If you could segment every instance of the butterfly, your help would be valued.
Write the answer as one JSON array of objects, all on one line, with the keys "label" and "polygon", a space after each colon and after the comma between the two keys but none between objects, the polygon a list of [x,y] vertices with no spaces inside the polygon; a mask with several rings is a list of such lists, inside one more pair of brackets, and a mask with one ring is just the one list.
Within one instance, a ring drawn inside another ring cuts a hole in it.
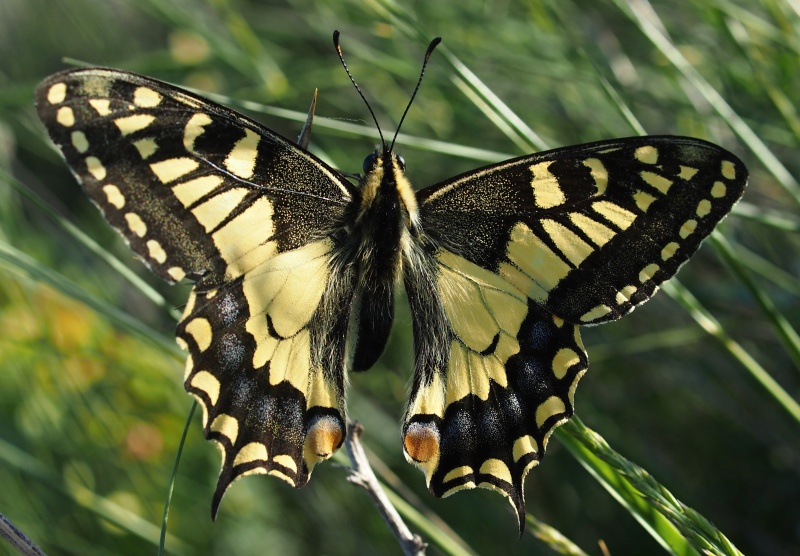
[{"label": "butterfly", "polygon": [[151,270],[169,282],[189,281],[194,285],[177,329],[177,342],[188,352],[184,388],[202,404],[204,435],[222,448],[222,466],[212,504],[212,517],[231,482],[248,474],[270,474],[298,487],[306,484],[314,467],[340,449],[346,435],[345,384],[350,373],[372,368],[384,350],[393,322],[395,289],[404,288],[413,324],[413,378],[401,430],[403,455],[424,472],[429,489],[437,498],[480,486],[506,495],[523,527],[525,475],[542,460],[551,432],[573,415],[574,390],[589,364],[579,327],[616,320],[648,300],[692,255],[744,192],[748,172],[738,157],[711,143],[687,137],[647,136],[602,141],[523,156],[474,170],[417,191],[407,181],[404,161],[385,140],[367,159],[357,183],[298,145],[239,113],[169,84],[115,69],[85,68],[55,73],[37,86],[36,103],[41,120],[89,197]]}]

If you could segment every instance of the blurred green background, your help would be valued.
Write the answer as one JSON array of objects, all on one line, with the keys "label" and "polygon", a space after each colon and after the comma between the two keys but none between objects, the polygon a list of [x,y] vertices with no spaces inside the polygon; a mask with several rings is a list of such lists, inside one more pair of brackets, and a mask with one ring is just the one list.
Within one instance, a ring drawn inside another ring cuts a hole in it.
[{"label": "blurred green background", "polygon": [[[332,29],[339,29],[349,65],[390,136],[407,102],[429,39],[443,36],[397,145],[418,188],[495,160],[540,149],[647,132],[691,135],[717,142],[740,156],[752,171],[749,192],[720,229],[728,242],[708,242],[678,277],[699,304],[691,310],[664,293],[618,323],[583,331],[591,365],[575,397],[579,418],[625,457],[641,465],[678,499],[709,520],[743,553],[800,554],[800,343],[793,328],[800,322],[799,160],[800,10],[793,0],[528,0],[484,1],[296,0],[0,0],[0,511],[50,554],[155,554],[173,462],[192,399],[182,391],[182,356],[173,341],[174,319],[169,310],[185,303],[186,288],[166,288],[140,265],[88,201],[45,136],[32,107],[35,83],[53,71],[78,63],[118,67],[201,90],[289,137],[296,137],[315,88],[320,91],[311,150],[344,171],[356,172],[377,139],[365,108],[340,66],[331,43]],[[346,483],[346,458],[317,467],[310,485],[298,491],[270,477],[246,477],[229,490],[215,524],[209,515],[220,455],[202,436],[198,411],[189,429],[172,500],[166,549],[175,554],[390,554],[401,552],[364,492]],[[399,427],[412,360],[410,321],[402,309],[388,350],[377,367],[350,380],[350,415],[365,424],[365,443],[378,473],[419,517],[410,526],[430,543],[429,553],[552,554],[567,545],[537,538],[548,532],[531,521],[520,540],[511,508],[502,497],[481,489],[438,501],[427,493],[422,475],[402,460]],[[546,460],[527,477],[527,511],[591,554],[695,553],[688,543],[658,530],[657,503],[631,513],[616,500],[627,487],[612,485],[610,494],[585,468],[589,460],[564,448],[582,434],[572,427],[552,439]],[[66,229],[71,222],[167,298],[165,306],[155,302]]]}]

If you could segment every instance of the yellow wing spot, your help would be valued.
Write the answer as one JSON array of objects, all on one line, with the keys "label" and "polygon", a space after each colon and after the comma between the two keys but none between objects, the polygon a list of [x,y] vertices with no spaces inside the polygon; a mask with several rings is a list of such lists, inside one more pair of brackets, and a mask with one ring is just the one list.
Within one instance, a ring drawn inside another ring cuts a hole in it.
[{"label": "yellow wing spot", "polygon": [[556,378],[560,380],[564,377],[569,369],[574,365],[579,363],[580,361],[579,355],[571,348],[560,348],[554,357],[552,363],[552,370]]},{"label": "yellow wing spot", "polygon": [[207,350],[210,346],[212,341],[213,333],[210,322],[204,318],[196,318],[185,325],[185,329],[188,334],[191,335],[201,352]]},{"label": "yellow wing spot", "polygon": [[297,471],[297,466],[293,458],[286,454],[281,454],[273,457],[272,461],[289,469],[296,473]]},{"label": "yellow wing spot", "polygon": [[650,206],[656,199],[655,197],[643,191],[637,191],[633,196],[635,203],[636,201],[637,208],[643,212],[646,212]]},{"label": "yellow wing spot", "polygon": [[[472,489],[476,487],[475,481],[468,481],[468,482],[453,487],[445,491],[442,495],[443,498],[446,498],[459,491]],[[494,488],[494,486],[489,483],[483,483],[489,488]],[[504,496],[505,492],[501,491]]]},{"label": "yellow wing spot", "polygon": [[443,478],[442,482],[445,483],[458,479],[469,476],[474,474],[473,468],[465,465],[465,466],[456,467],[448,472]]},{"label": "yellow wing spot", "polygon": [[187,208],[192,205],[200,199],[213,191],[223,183],[223,178],[218,175],[208,175],[179,183],[173,187],[173,192],[180,202]]},{"label": "yellow wing spot", "polygon": [[308,386],[310,370],[310,337],[308,329],[304,329],[297,333],[294,337],[279,341],[271,359],[269,378],[271,385],[276,385],[284,381],[288,382],[303,393]]},{"label": "yellow wing spot", "polygon": [[606,226],[588,217],[581,213],[575,212],[569,214],[570,221],[583,232],[596,246],[601,247],[614,237],[616,233]]},{"label": "yellow wing spot", "polygon": [[532,453],[538,453],[539,450],[537,441],[531,435],[525,435],[516,439],[513,445],[513,458],[516,463],[525,456]]},{"label": "yellow wing spot", "polygon": [[162,99],[161,95],[148,87],[140,86],[134,92],[133,100],[136,105],[143,108],[152,108],[158,106]]},{"label": "yellow wing spot", "polygon": [[728,160],[723,160],[721,164],[721,172],[723,176],[727,179],[732,180],[736,177],[736,171],[734,163]]},{"label": "yellow wing spot", "polygon": [[443,419],[446,402],[445,397],[445,387],[439,372],[435,372],[432,377],[429,383],[421,386],[416,396],[411,400],[407,412],[411,415],[435,415]]},{"label": "yellow wing spot", "polygon": [[575,378],[568,391],[568,398],[570,405],[574,407],[574,395],[579,382],[582,377],[586,371],[586,367],[576,374]]},{"label": "yellow wing spot", "polygon": [[284,481],[293,486],[295,486],[295,481],[280,471],[275,469],[271,469],[273,470],[268,471],[268,474]]},{"label": "yellow wing spot", "polygon": [[668,192],[673,182],[669,179],[661,175],[648,171],[640,171],[640,176],[646,183],[664,194]]},{"label": "yellow wing spot", "polygon": [[233,467],[255,461],[268,461],[268,453],[267,448],[263,443],[257,442],[251,442],[241,448],[234,459],[233,463]]},{"label": "yellow wing spot", "polygon": [[581,322],[589,322],[600,318],[612,312],[611,308],[604,304],[602,304],[595,307],[580,317]]},{"label": "yellow wing spot", "polygon": [[[469,366],[470,377],[472,381],[479,388],[473,388],[473,393],[477,395],[482,399],[488,399],[492,381],[504,388],[508,386],[507,378],[503,364],[499,361],[496,353],[492,356],[484,356],[470,350],[467,354]],[[519,349],[518,343],[514,342],[513,353],[517,353]],[[503,362],[507,361],[507,357],[503,357]],[[508,337],[504,335],[500,338]]]},{"label": "yellow wing spot", "polygon": [[309,428],[306,437],[304,445],[304,458],[310,470],[318,462],[330,458],[342,443],[344,433],[339,423],[333,418],[329,416],[325,416],[315,420]]},{"label": "yellow wing spot", "polygon": [[721,198],[725,196],[727,189],[724,183],[716,181],[713,186],[711,192],[712,197],[717,198]]},{"label": "yellow wing spot", "polygon": [[[320,407],[325,407],[336,408],[339,404],[338,393],[335,387],[332,387],[321,368],[312,368],[309,377],[306,394],[306,398],[307,408]],[[338,421],[332,422],[338,427]]]},{"label": "yellow wing spot", "polygon": [[[480,388],[480,385],[475,385],[471,384],[471,376],[468,366],[466,348],[457,340],[453,340],[451,344],[448,365],[447,382],[445,403],[449,405],[467,396],[474,390]],[[487,395],[488,393],[488,384],[486,384]]]},{"label": "yellow wing spot", "polygon": [[695,176],[698,171],[697,168],[681,165],[680,168],[680,172],[678,175],[678,177],[686,181],[690,180]]},{"label": "yellow wing spot", "polygon": [[123,208],[125,204],[125,199],[120,190],[117,186],[112,184],[104,185],[102,189],[106,196],[107,201],[113,206],[118,209]]},{"label": "yellow wing spot", "polygon": [[652,279],[655,274],[661,269],[656,263],[651,263],[644,268],[639,274],[639,279],[640,283],[644,283]]},{"label": "yellow wing spot", "polygon": [[[215,195],[205,202],[193,208],[192,213],[199,222],[209,233],[213,230],[235,210],[237,209],[248,193],[248,190],[243,188],[236,188],[223,191],[219,194]],[[242,237],[244,237],[244,233],[253,233],[254,229],[252,228],[243,232]]]},{"label": "yellow wing spot", "polygon": [[111,114],[110,105],[110,100],[106,99],[90,99],[88,102],[100,116],[104,117]]},{"label": "yellow wing spot", "polygon": [[551,290],[571,271],[571,267],[557,255],[524,223],[517,223],[511,231],[509,242],[506,246],[507,256],[513,264],[501,263],[499,269],[501,276],[536,302],[546,300]]},{"label": "yellow wing spot", "polygon": [[197,294],[195,290],[191,290],[185,306],[181,317],[181,321],[186,321],[194,311],[195,306],[197,299]]},{"label": "yellow wing spot", "polygon": [[551,396],[540,405],[536,410],[536,425],[541,429],[549,418],[555,415],[561,414],[566,412],[566,408],[562,400],[556,396]]},{"label": "yellow wing spot", "polygon": [[224,413],[221,413],[215,417],[214,421],[211,423],[210,430],[217,432],[228,438],[231,444],[235,444],[238,435],[239,427],[238,420],[234,417]]},{"label": "yellow wing spot", "polygon": [[47,99],[50,104],[59,104],[65,100],[67,91],[67,87],[65,83],[61,82],[53,85],[48,89]]},{"label": "yellow wing spot", "polygon": [[592,208],[599,214],[606,218],[610,222],[622,230],[627,230],[636,218],[636,214],[625,209],[610,201],[597,201],[592,204]]},{"label": "yellow wing spot", "polygon": [[184,146],[188,152],[194,152],[194,142],[200,135],[204,133],[204,126],[212,123],[212,119],[205,113],[195,113],[188,121],[185,127],[183,141]]},{"label": "yellow wing spot", "polygon": [[[183,379],[185,383],[188,379],[188,378],[192,373],[194,369],[193,359],[190,353],[186,355],[186,361]],[[188,344],[182,339],[176,337],[176,342],[184,351],[188,351]]]},{"label": "yellow wing spot", "polygon": [[139,237],[144,237],[147,232],[147,227],[145,223],[138,214],[134,213],[125,213],[125,219],[129,228],[133,233]]},{"label": "yellow wing spot", "polygon": [[710,212],[712,207],[711,202],[705,199],[699,202],[696,211],[696,215],[700,218],[707,216]]},{"label": "yellow wing spot", "polygon": [[479,473],[490,475],[509,484],[513,484],[513,482],[509,468],[501,459],[492,458],[484,461],[479,469]]},{"label": "yellow wing spot", "polygon": [[654,147],[650,145],[638,147],[634,153],[634,157],[639,161],[646,164],[656,164],[658,160],[658,150]]},{"label": "yellow wing spot", "polygon": [[220,383],[218,379],[208,371],[200,371],[192,377],[190,385],[202,391],[208,396],[210,404],[212,407],[216,405],[220,391]]},{"label": "yellow wing spot", "polygon": [[213,240],[221,255],[228,265],[227,273],[231,275],[239,275],[247,272],[264,263],[276,254],[277,248],[275,241],[268,241],[274,235],[273,210],[271,202],[265,197],[261,197],[249,205],[247,209],[239,214],[212,235]]},{"label": "yellow wing spot", "polygon": [[[189,347],[186,341],[181,338],[176,336],[175,341],[180,346],[178,347],[184,351],[188,351]],[[187,367],[191,368],[191,365]]]},{"label": "yellow wing spot", "polygon": [[160,264],[162,264],[166,261],[167,255],[163,248],[159,242],[151,239],[147,243],[148,252],[151,258]]},{"label": "yellow wing spot", "polygon": [[661,257],[663,261],[670,259],[676,253],[680,246],[677,242],[671,242],[662,249],[661,253]]},{"label": "yellow wing spot", "polygon": [[105,168],[101,162],[98,158],[93,156],[90,156],[85,159],[87,170],[96,180],[101,181],[106,177],[107,173]]},{"label": "yellow wing spot", "polygon": [[144,161],[155,153],[158,147],[156,141],[152,138],[145,138],[133,142],[134,147],[136,148],[140,156]]},{"label": "yellow wing spot", "polygon": [[679,231],[679,236],[683,239],[685,239],[695,231],[697,226],[697,220],[691,219],[685,222],[682,226]]},{"label": "yellow wing spot", "polygon": [[583,165],[589,168],[591,175],[594,180],[598,195],[605,193],[608,183],[608,172],[603,163],[598,158],[590,158],[583,161]]},{"label": "yellow wing spot", "polygon": [[155,116],[148,114],[136,114],[134,115],[121,117],[114,120],[115,124],[123,136],[126,136],[144,129],[148,127],[156,118]]},{"label": "yellow wing spot", "polygon": [[581,351],[585,352],[585,350],[580,333],[580,328],[577,326],[573,326],[573,337],[576,344],[579,348]]},{"label": "yellow wing spot", "polygon": [[531,184],[534,201],[537,207],[544,209],[552,208],[562,204],[567,200],[560,186],[557,178],[548,170],[553,161],[548,161],[535,164],[530,166],[530,170],[532,174]]},{"label": "yellow wing spot", "polygon": [[618,305],[621,305],[628,302],[638,289],[638,287],[631,285],[627,285],[620,290],[616,293],[615,300]]},{"label": "yellow wing spot", "polygon": [[75,120],[74,113],[71,107],[65,106],[59,108],[56,114],[56,121],[61,125],[65,127],[70,127],[75,124]]},{"label": "yellow wing spot", "polygon": [[586,243],[576,234],[561,224],[556,221],[548,219],[543,219],[541,223],[545,231],[561,252],[563,256],[567,258],[572,265],[577,268],[586,258],[594,252],[593,247]]},{"label": "yellow wing spot", "polygon": [[73,131],[71,134],[71,141],[73,146],[78,152],[82,154],[86,152],[89,148],[89,144],[85,134],[81,131]]},{"label": "yellow wing spot", "polygon": [[150,164],[150,168],[162,183],[169,183],[198,168],[199,161],[189,158],[174,158]]},{"label": "yellow wing spot", "polygon": [[561,318],[553,315],[552,319],[554,324],[557,328],[561,328],[563,325],[565,321]]},{"label": "yellow wing spot", "polygon": [[237,141],[233,148],[224,161],[224,165],[230,172],[243,179],[250,179],[253,175],[257,158],[257,148],[260,141],[260,136],[249,128],[245,128],[245,137]]},{"label": "yellow wing spot", "polygon": [[176,282],[178,282],[184,279],[187,273],[181,268],[176,266],[168,269],[167,272],[172,279]]}]

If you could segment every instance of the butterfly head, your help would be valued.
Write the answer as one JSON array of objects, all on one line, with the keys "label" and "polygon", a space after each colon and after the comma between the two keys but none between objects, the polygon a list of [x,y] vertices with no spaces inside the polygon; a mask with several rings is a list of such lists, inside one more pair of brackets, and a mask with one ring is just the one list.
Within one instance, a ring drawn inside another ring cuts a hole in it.
[{"label": "butterfly head", "polygon": [[[399,216],[406,226],[413,227],[418,224],[418,209],[416,195],[405,175],[405,161],[402,156],[397,154],[384,145],[378,148],[366,157],[363,164],[364,175],[361,181],[361,206],[362,214],[369,210],[382,204],[386,208],[392,206],[399,211]],[[382,215],[391,218],[389,214]]]}]

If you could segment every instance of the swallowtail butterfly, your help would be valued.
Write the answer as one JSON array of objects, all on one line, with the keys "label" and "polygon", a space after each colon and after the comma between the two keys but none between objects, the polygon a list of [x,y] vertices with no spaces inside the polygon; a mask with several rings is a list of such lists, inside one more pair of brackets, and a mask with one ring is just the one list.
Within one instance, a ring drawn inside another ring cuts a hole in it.
[{"label": "swallowtail butterfly", "polygon": [[405,176],[405,163],[385,141],[367,158],[358,183],[289,140],[234,111],[157,80],[113,69],[87,68],[54,73],[37,87],[36,103],[42,122],[91,199],[144,262],[168,282],[190,280],[194,286],[177,329],[177,341],[188,353],[184,387],[202,403],[204,434],[222,448],[223,462],[212,506],[214,516],[229,484],[246,474],[267,473],[298,487],[306,484],[315,465],[340,449],[346,434],[345,385],[348,373],[370,369],[382,353],[391,329],[395,288],[403,286],[411,309],[415,357],[410,397],[401,426],[405,458],[423,470],[430,492],[439,497],[477,487],[494,489],[509,498],[522,525],[525,516],[523,486],[526,473],[540,462],[552,431],[572,416],[575,387],[589,365],[579,328],[618,319],[643,303],[686,262],[744,192],[748,172],[738,157],[715,145],[691,137],[651,136],[609,140],[528,155],[465,173],[416,192]]}]

